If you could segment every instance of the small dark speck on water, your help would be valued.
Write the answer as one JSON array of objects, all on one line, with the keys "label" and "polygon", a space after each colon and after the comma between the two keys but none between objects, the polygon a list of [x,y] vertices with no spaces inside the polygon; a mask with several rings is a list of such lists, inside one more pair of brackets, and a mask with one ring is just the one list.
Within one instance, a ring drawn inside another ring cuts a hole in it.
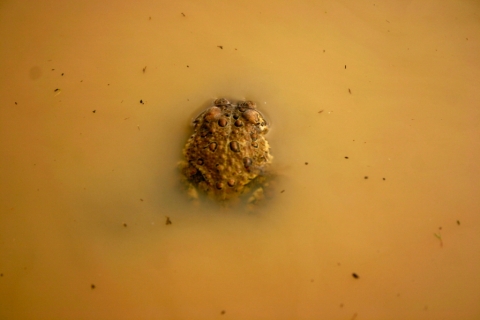
[{"label": "small dark speck on water", "polygon": [[440,241],[440,246],[443,247],[443,242],[440,232],[439,234],[435,233],[434,232],[434,236]]},{"label": "small dark speck on water", "polygon": [[182,12],[183,13],[181,13],[183,17],[187,16]]},{"label": "small dark speck on water", "polygon": [[91,284],[91,289],[95,289],[96,288],[95,284]]},{"label": "small dark speck on water", "polygon": [[352,92],[350,88],[348,90],[349,94],[352,94]]},{"label": "small dark speck on water", "polygon": [[460,225],[460,221],[458,220],[456,221],[457,225]]},{"label": "small dark speck on water", "polygon": [[93,110],[92,113],[96,113],[96,110]]},{"label": "small dark speck on water", "polygon": [[166,225],[171,225],[172,223],[169,217],[167,215],[166,220]]},{"label": "small dark speck on water", "polygon": [[218,48],[223,49],[223,46],[217,46]]},{"label": "small dark speck on water", "polygon": [[221,311],[221,315],[223,315],[227,312],[224,310],[223,310]]},{"label": "small dark speck on water", "polygon": [[368,179],[368,176],[365,176],[364,179]]},{"label": "small dark speck on water", "polygon": [[356,279],[360,278],[359,277],[356,273],[352,273],[352,276]]}]

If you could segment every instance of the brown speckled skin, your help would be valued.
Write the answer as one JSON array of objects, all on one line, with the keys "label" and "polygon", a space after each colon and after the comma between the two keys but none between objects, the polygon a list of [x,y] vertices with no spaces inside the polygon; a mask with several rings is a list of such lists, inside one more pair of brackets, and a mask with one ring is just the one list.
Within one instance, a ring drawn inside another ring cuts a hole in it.
[{"label": "brown speckled skin", "polygon": [[193,121],[194,132],[188,140],[183,152],[186,160],[183,164],[182,171],[188,181],[199,189],[204,191],[212,198],[219,200],[226,200],[238,197],[245,191],[247,185],[253,180],[262,175],[272,160],[269,150],[269,145],[264,136],[268,130],[268,124],[252,101],[240,101],[236,104],[232,104],[227,100],[222,98],[215,100],[214,105],[203,112]]}]

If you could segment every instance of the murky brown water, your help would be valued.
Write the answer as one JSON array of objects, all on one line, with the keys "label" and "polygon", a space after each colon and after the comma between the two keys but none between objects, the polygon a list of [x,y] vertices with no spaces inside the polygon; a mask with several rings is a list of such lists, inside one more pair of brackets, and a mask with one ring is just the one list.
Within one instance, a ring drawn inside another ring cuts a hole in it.
[{"label": "murky brown water", "polygon": [[[447,1],[440,5],[433,1],[377,3],[363,1],[301,2],[214,1],[88,2],[35,1],[20,3],[5,0],[0,7],[0,80],[0,319],[476,319],[480,317],[479,147],[480,125],[479,6],[474,2]],[[273,124],[269,137],[279,182],[275,198],[252,215],[241,209],[224,209],[208,203],[194,208],[180,191],[176,167],[189,131],[188,122],[217,96],[253,99]]]}]

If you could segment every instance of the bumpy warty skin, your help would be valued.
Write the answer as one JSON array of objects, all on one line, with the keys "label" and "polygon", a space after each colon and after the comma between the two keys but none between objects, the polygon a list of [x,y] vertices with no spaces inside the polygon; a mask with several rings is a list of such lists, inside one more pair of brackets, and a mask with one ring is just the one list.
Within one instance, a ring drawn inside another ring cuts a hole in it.
[{"label": "bumpy warty skin", "polygon": [[215,100],[214,105],[201,113],[193,122],[194,132],[189,138],[183,151],[186,161],[183,166],[182,171],[186,178],[192,185],[205,192],[212,198],[219,200],[227,200],[240,196],[245,190],[248,184],[257,178],[263,175],[272,161],[269,144],[265,137],[269,127],[262,114],[257,110],[254,101],[240,101],[235,104],[230,103],[227,99],[222,98]]}]

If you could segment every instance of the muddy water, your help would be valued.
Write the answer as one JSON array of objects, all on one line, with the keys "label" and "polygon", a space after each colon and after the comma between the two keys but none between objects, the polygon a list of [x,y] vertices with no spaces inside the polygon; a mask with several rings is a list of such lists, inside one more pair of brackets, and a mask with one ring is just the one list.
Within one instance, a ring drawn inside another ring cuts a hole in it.
[{"label": "muddy water", "polygon": [[[0,7],[0,82],[0,319],[15,319],[474,319],[480,316],[479,166],[480,102],[478,53],[479,43],[478,5],[472,2],[447,1],[440,6],[433,1],[376,3],[361,1],[324,2],[186,1],[118,2],[114,3],[45,1],[25,3],[6,1]],[[192,118],[217,97],[254,99],[271,122],[270,141],[278,183],[274,198],[252,214],[241,208],[223,208],[208,202],[194,207],[181,191],[176,169]]]}]

